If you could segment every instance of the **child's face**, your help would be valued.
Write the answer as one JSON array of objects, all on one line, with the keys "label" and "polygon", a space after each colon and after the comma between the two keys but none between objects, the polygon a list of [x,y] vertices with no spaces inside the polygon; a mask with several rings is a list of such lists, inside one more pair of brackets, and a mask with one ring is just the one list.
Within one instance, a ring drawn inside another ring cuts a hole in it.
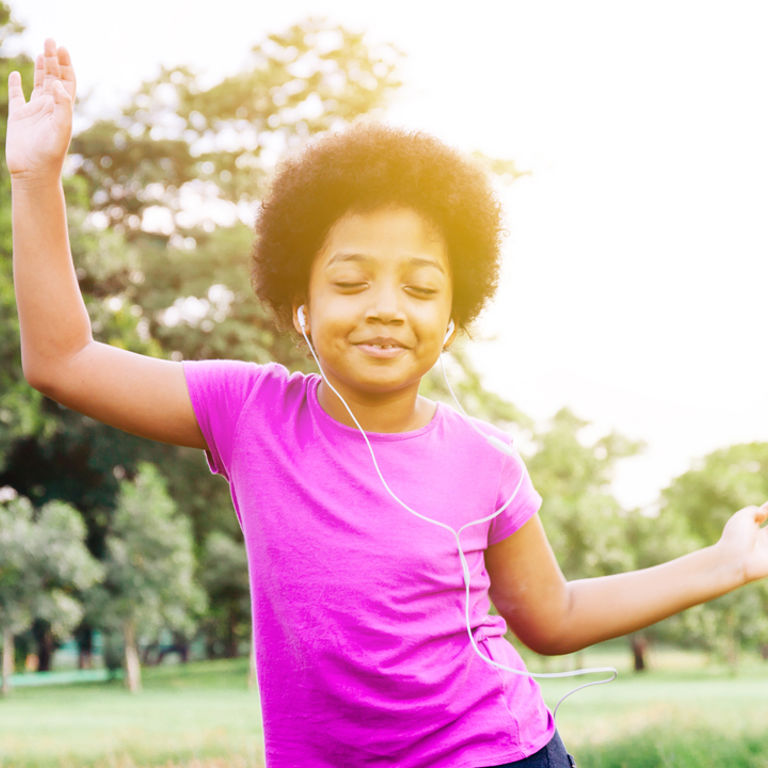
[{"label": "child's face", "polygon": [[445,242],[440,233],[415,211],[401,207],[384,207],[365,213],[347,213],[334,224],[313,263],[310,275],[307,305],[307,326],[327,377],[343,396],[359,400],[411,389],[415,397],[421,377],[434,365],[442,349],[452,305],[452,279]]}]

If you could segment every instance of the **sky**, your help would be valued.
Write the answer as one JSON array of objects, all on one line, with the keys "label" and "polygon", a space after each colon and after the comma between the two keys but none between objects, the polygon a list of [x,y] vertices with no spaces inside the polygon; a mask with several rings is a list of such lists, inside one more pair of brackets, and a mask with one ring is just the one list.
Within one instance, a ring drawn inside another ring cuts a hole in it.
[{"label": "sky", "polygon": [[28,28],[21,42],[29,53],[38,50],[48,35],[69,48],[91,113],[105,112],[141,81],[158,73],[160,64],[184,64],[211,77],[241,68],[250,47],[265,35],[310,15],[321,15],[399,47],[406,55],[401,74],[406,84],[387,112],[390,122],[428,131],[462,150],[513,159],[526,174],[502,190],[508,232],[501,285],[495,303],[483,314],[470,348],[487,384],[543,424],[563,405],[591,423],[593,436],[613,429],[647,444],[643,455],[621,463],[613,488],[623,504],[650,509],[666,484],[710,451],[738,442],[768,441],[768,229],[765,222],[768,205],[768,6],[761,2],[692,2],[647,0],[642,3],[488,0],[456,4],[391,0],[384,6],[349,0],[258,2],[217,1],[212,7],[174,1],[117,3],[102,0],[18,0],[11,5]]}]

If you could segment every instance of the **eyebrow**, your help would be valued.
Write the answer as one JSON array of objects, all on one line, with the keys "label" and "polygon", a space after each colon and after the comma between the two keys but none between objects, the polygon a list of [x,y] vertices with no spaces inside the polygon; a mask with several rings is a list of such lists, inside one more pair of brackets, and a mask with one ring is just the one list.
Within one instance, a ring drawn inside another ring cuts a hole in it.
[{"label": "eyebrow", "polygon": [[[364,262],[373,261],[372,257],[365,254],[354,252],[341,252],[335,254],[329,261],[326,268],[331,266],[336,263],[359,262]],[[445,274],[445,271],[440,263],[433,259],[426,257],[414,256],[408,258],[409,265],[433,267]]]}]

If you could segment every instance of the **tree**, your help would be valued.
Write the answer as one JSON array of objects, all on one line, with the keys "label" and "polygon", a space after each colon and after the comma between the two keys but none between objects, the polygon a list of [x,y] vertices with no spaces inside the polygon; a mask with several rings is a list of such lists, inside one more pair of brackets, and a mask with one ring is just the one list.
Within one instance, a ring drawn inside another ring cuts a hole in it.
[{"label": "tree", "polygon": [[[6,165],[2,163],[0,167],[0,327],[4,330],[0,337],[0,473],[6,464],[8,453],[16,440],[31,435],[44,433],[50,429],[50,421],[41,409],[42,396],[29,388],[21,375],[20,365],[20,344],[12,280],[11,259],[12,255],[10,181]],[[0,78],[4,84],[12,70],[20,70],[27,85],[32,82],[33,62],[29,57],[21,55],[10,58],[0,55]],[[6,40],[22,32],[24,27],[13,19],[9,6],[0,1],[0,49]],[[5,145],[8,105],[8,92],[6,87],[0,90],[0,144]]]},{"label": "tree", "polygon": [[90,597],[90,611],[101,626],[121,631],[123,637],[126,684],[132,693],[141,689],[138,648],[139,634],[151,635],[163,628],[191,632],[205,608],[205,594],[195,581],[195,562],[190,521],[178,514],[158,470],[152,464],[141,464],[134,481],[123,480],[120,484],[117,506],[106,539],[105,578],[103,584],[95,587]]},{"label": "tree", "polygon": [[565,407],[555,414],[546,431],[539,431],[534,438],[534,451],[527,462],[534,483],[544,499],[544,524],[561,566],[568,578],[581,578],[606,574],[629,569],[635,564],[626,544],[623,526],[628,514],[610,492],[612,472],[617,460],[637,454],[642,445],[613,433],[590,441],[582,436],[588,424]]},{"label": "tree", "polygon": [[[499,395],[484,388],[480,374],[472,363],[463,342],[459,340],[451,346],[450,354],[443,355],[443,360],[422,379],[420,393],[430,398],[444,402],[473,416],[493,423],[502,428],[508,428],[518,436],[530,437],[534,426],[531,418],[526,415],[511,403]],[[458,407],[451,394],[451,388],[459,402]],[[445,369],[445,378],[442,371],[443,364]]]},{"label": "tree", "polygon": [[242,641],[250,642],[251,634],[250,617],[250,590],[247,559],[243,543],[222,532],[214,531],[207,537],[200,562],[200,580],[209,596],[211,607],[207,617],[210,628],[207,634],[209,646],[207,654],[211,657],[234,657],[238,655],[238,647]]},{"label": "tree", "polygon": [[[714,452],[699,460],[692,469],[675,479],[662,493],[661,513],[684,521],[690,537],[699,547],[711,545],[719,539],[724,525],[731,514],[741,508],[762,503],[768,496],[768,443],[737,444]],[[761,647],[768,643],[768,586],[761,581],[688,611],[682,616],[681,630],[689,643],[696,643],[721,655],[735,668],[741,647]]]},{"label": "tree", "polygon": [[102,570],[96,560],[91,557],[84,543],[85,527],[78,512],[63,502],[50,502],[37,512],[28,499],[9,494],[14,497],[0,504],[0,629],[3,641],[2,692],[7,693],[9,689],[8,677],[13,671],[13,636],[29,628],[36,617],[50,622],[54,631],[61,634],[71,631],[82,616],[83,610],[76,593],[89,587],[101,576]]},{"label": "tree", "polygon": [[[579,418],[568,409],[564,408],[555,414],[546,430],[536,432],[533,440],[534,450],[527,462],[534,484],[543,497],[542,519],[558,561],[567,578],[576,579],[606,575],[639,567],[637,546],[647,529],[639,512],[625,510],[610,491],[613,470],[618,460],[634,455],[642,449],[642,444],[628,439],[615,432],[590,440],[583,435],[590,423]],[[645,666],[642,645],[636,636],[630,638],[636,669]]]},{"label": "tree", "polygon": [[[278,334],[251,293],[246,258],[252,239],[248,224],[276,156],[303,138],[376,108],[398,84],[394,71],[398,55],[390,46],[370,47],[362,35],[311,20],[266,37],[254,46],[249,68],[204,88],[195,74],[183,69],[168,70],[141,88],[122,115],[96,123],[72,139],[74,175],[65,179],[73,256],[96,335],[104,341],[142,353],[175,358],[234,357],[306,367],[306,358],[287,336]],[[12,289],[9,187],[4,165],[0,169],[0,320],[9,332],[0,338],[0,485],[12,486],[39,505],[57,497],[75,505],[88,525],[88,546],[98,558],[106,557],[105,538],[116,503],[120,478],[134,476],[139,462],[149,460],[162,467],[182,512],[193,521],[197,542],[216,529],[239,536],[226,485],[207,475],[199,452],[150,444],[61,408],[27,386],[21,373],[18,330]],[[28,93],[32,80],[32,59],[1,59],[3,73],[20,68]],[[17,34],[7,6],[0,3],[0,35]],[[87,646],[88,626],[80,634]],[[5,109],[0,125],[5,136]]]}]

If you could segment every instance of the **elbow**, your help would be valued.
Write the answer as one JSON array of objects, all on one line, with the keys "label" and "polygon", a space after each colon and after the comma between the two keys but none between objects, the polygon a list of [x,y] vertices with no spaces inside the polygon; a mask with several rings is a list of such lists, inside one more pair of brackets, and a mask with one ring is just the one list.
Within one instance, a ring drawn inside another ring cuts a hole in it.
[{"label": "elbow", "polygon": [[75,352],[64,353],[58,350],[43,352],[22,342],[22,351],[21,358],[23,375],[29,385],[47,397],[57,401],[71,391],[73,385],[72,381],[75,370],[73,365],[81,351],[86,350],[86,346],[81,347]]},{"label": "elbow", "polygon": [[572,618],[572,599],[570,591],[565,591],[559,598],[544,602],[549,605],[546,611],[530,611],[523,615],[518,612],[504,612],[502,615],[508,626],[522,643],[535,653],[546,656],[554,656],[568,654],[580,650],[588,644],[579,642],[580,633],[574,630]]},{"label": "elbow", "polygon": [[30,364],[25,360],[22,367],[23,374],[26,381],[32,388],[41,392],[47,395],[51,385],[48,379],[45,375],[45,371],[43,366]]},{"label": "elbow", "polygon": [[571,642],[568,635],[560,632],[551,627],[547,628],[542,628],[538,631],[519,631],[515,630],[515,634],[522,643],[531,650],[540,655],[547,656],[554,656],[568,654],[580,649]]},{"label": "elbow", "polygon": [[40,392],[47,397],[52,399],[56,399],[57,384],[56,367],[40,359],[35,359],[23,354],[22,359],[22,372],[27,383],[34,389]]},{"label": "elbow", "polygon": [[538,637],[534,639],[527,640],[520,637],[521,641],[530,649],[539,655],[548,656],[556,656],[569,654],[583,649],[584,646],[574,642],[569,636],[553,636],[551,637]]}]

